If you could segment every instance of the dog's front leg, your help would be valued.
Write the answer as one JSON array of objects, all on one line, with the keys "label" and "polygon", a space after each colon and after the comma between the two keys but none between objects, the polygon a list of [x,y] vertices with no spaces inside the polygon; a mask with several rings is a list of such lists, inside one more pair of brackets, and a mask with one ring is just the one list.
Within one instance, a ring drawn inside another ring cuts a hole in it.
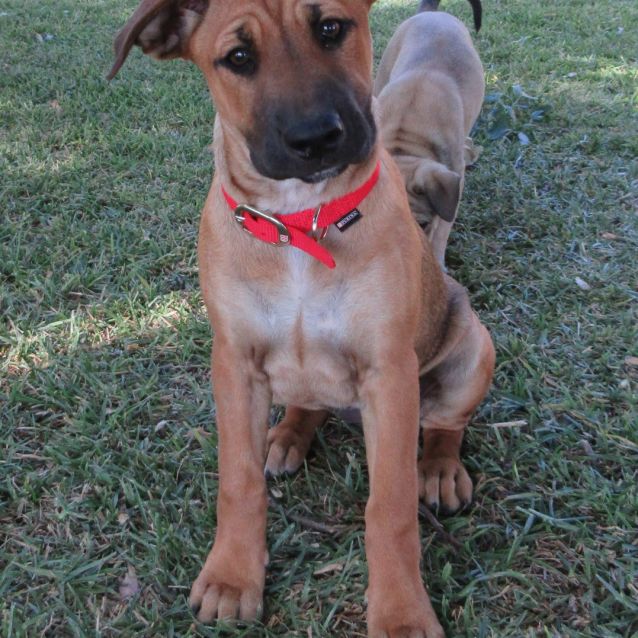
[{"label": "dog's front leg", "polygon": [[424,587],[420,572],[420,544],[418,524],[418,484],[416,464],[419,422],[419,393],[417,356],[413,351],[399,352],[393,351],[386,359],[393,362],[378,366],[372,366],[363,374],[361,388],[362,412],[370,481],[370,493],[365,515],[366,525],[365,543],[369,569],[368,606],[368,635],[372,638],[440,638],[444,635]]},{"label": "dog's front leg", "polygon": [[267,426],[271,397],[269,385],[255,370],[249,358],[228,345],[218,334],[213,345],[213,369],[214,391],[217,409],[219,441],[219,487],[217,505],[217,531],[214,545],[198,577],[193,584],[190,597],[191,608],[198,611],[198,620],[210,623],[214,618],[255,620],[261,613],[267,555],[266,544],[266,521],[267,499],[264,471]]}]

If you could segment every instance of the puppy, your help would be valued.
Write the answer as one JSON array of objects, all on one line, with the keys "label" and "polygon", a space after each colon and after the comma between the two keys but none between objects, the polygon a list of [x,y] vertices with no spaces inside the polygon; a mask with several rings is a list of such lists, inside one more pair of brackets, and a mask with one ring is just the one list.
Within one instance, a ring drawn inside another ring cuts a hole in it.
[{"label": "puppy", "polygon": [[400,25],[384,52],[374,85],[374,93],[377,97],[383,144],[390,151],[397,163],[404,179],[411,208],[419,224],[425,228],[439,263],[444,266],[445,251],[463,188],[465,166],[473,163],[477,155],[468,135],[480,112],[484,94],[484,75],[482,66],[468,31],[460,21],[447,13],[429,11],[436,2],[422,2],[424,10]]},{"label": "puppy", "polygon": [[[472,484],[459,458],[464,427],[490,385],[495,354],[489,334],[472,311],[465,290],[442,272],[411,214],[402,179],[393,160],[377,141],[372,109],[372,47],[368,24],[369,0],[144,0],[116,39],[116,61],[110,75],[115,75],[135,43],[157,58],[184,57],[197,63],[205,76],[217,108],[214,149],[216,173],[201,218],[198,251],[202,293],[214,332],[212,360],[214,396],[217,408],[219,485],[215,542],[191,591],[190,602],[200,621],[254,619],[260,616],[268,555],[266,544],[267,494],[264,467],[272,474],[295,470],[302,461],[315,431],[328,418],[329,410],[356,407],[362,414],[371,493],[365,510],[365,542],[369,568],[367,621],[370,638],[441,638],[443,632],[422,582],[417,510],[419,491],[429,505],[455,510],[471,499]],[[287,404],[284,421],[268,432],[271,403]],[[424,453],[417,465],[419,422],[424,430]],[[420,419],[419,378],[427,389]]]}]

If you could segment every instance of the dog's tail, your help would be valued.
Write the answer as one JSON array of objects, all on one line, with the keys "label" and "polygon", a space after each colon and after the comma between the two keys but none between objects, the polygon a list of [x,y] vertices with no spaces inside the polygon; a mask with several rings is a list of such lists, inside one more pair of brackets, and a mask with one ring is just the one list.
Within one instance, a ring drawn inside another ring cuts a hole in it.
[{"label": "dog's tail", "polygon": [[419,12],[428,11],[436,11],[438,8],[439,0],[421,0],[419,8]]},{"label": "dog's tail", "polygon": [[[472,8],[475,28],[477,32],[480,30],[482,22],[482,6],[480,0],[468,0]],[[419,12],[428,11],[436,11],[438,8],[439,0],[421,0],[419,8]]]}]

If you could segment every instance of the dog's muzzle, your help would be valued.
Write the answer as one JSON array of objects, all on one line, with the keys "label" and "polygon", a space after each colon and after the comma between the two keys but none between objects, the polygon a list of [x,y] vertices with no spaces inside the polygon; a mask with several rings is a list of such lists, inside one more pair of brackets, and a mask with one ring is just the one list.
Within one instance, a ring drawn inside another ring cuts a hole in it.
[{"label": "dog's muzzle", "polygon": [[321,114],[314,118],[307,118],[296,122],[282,131],[283,141],[290,153],[305,161],[316,161],[337,154],[345,137],[344,126],[339,114],[333,111]]},{"label": "dog's muzzle", "polygon": [[359,99],[346,87],[328,88],[308,106],[292,101],[274,103],[263,109],[258,118],[259,128],[255,128],[247,137],[252,163],[261,174],[268,178],[281,180],[295,178],[314,183],[336,176],[352,164],[363,162],[369,155],[376,139],[376,129],[371,110],[371,97],[367,96]]}]

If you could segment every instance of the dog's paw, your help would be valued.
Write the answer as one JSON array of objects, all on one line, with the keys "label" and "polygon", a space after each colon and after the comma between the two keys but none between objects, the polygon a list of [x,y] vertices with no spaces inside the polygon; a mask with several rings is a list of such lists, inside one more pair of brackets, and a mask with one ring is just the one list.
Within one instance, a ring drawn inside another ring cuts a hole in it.
[{"label": "dog's paw", "polygon": [[434,612],[428,610],[427,613],[422,614],[423,617],[417,620],[411,621],[404,619],[397,619],[394,621],[378,621],[368,625],[368,638],[445,638],[445,634]]},{"label": "dog's paw", "polygon": [[425,457],[418,462],[419,478],[419,494],[428,507],[440,511],[444,514],[452,514],[469,505],[472,499],[473,486],[470,477],[459,459],[450,457],[429,458]]},{"label": "dog's paw", "polygon": [[431,624],[428,628],[403,625],[395,629],[382,630],[375,632],[369,632],[369,638],[446,638],[443,630],[437,620],[435,624]]},{"label": "dog's paw", "polygon": [[313,433],[309,435],[306,431],[282,423],[269,430],[267,439],[268,445],[268,453],[265,468],[266,476],[278,476],[285,473],[292,474],[300,468],[307,454],[311,444]]},{"label": "dog's paw", "polygon": [[189,599],[189,605],[201,623],[210,623],[216,619],[228,621],[255,621],[261,617],[263,606],[263,586],[256,583],[250,583],[242,579],[236,579],[230,574],[226,576],[215,571],[207,562],[192,587]]},{"label": "dog's paw", "polygon": [[475,144],[473,140],[468,136],[465,141],[464,148],[464,162],[466,168],[473,166],[477,161],[483,150],[481,146]]},{"label": "dog's paw", "polygon": [[388,588],[387,582],[382,585],[377,585],[376,589],[369,588],[366,593],[368,602],[367,618],[368,628],[368,638],[445,638],[445,634],[439,622],[423,584],[420,580],[409,587],[408,581]]}]

